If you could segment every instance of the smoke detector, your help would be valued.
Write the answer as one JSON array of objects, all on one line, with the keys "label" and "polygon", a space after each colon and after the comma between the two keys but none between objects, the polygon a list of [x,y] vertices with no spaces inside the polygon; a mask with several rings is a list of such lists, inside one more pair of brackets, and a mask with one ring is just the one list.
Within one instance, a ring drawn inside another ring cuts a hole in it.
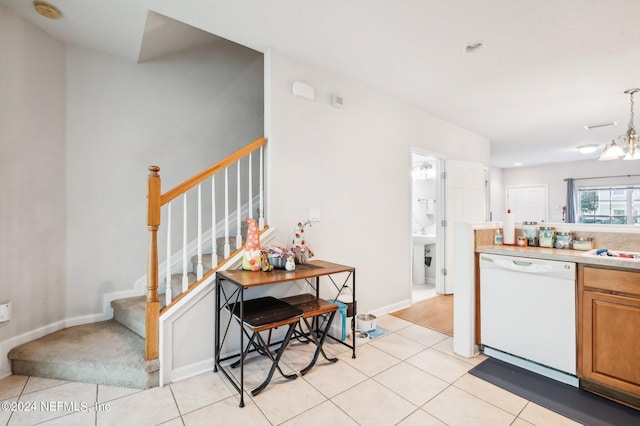
[{"label": "smoke detector", "polygon": [[45,1],[37,0],[33,2],[34,8],[37,13],[47,18],[56,20],[61,17],[61,13],[59,9],[55,6]]}]

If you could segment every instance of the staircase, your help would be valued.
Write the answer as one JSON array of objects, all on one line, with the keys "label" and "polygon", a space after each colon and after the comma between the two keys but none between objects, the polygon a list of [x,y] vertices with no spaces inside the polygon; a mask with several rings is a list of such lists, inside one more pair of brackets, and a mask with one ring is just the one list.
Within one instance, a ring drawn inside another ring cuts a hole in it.
[{"label": "staircase", "polygon": [[[107,385],[143,389],[158,386],[158,376],[159,364],[158,359],[145,360],[145,332],[146,300],[145,296],[127,298],[114,300],[110,303],[114,310],[113,319],[106,321],[77,326],[64,329],[11,349],[8,356],[12,361],[13,374],[42,377]],[[176,274],[171,277],[172,297],[176,296],[182,292],[182,274]],[[211,254],[207,254],[202,256],[205,270],[211,269]],[[188,272],[189,282],[192,286],[196,280],[196,275],[192,272]],[[195,270],[196,257],[193,256],[191,270]]]},{"label": "staircase", "polygon": [[[101,384],[105,385],[143,389],[158,386],[160,365],[158,357],[148,355],[157,351],[157,321],[168,303],[175,304],[179,298],[199,285],[208,271],[218,268],[238,251],[229,254],[229,246],[236,247],[235,238],[229,236],[228,221],[226,216],[225,236],[216,240],[217,259],[224,259],[212,266],[212,254],[201,254],[202,250],[191,258],[187,273],[169,274],[171,294],[167,296],[166,275],[159,286],[157,248],[151,250],[150,265],[155,263],[155,289],[148,285],[146,295],[114,300],[110,303],[115,314],[110,320],[66,328],[11,349],[7,356],[12,362],[13,374]],[[242,221],[238,229],[242,241],[246,240],[247,223]],[[156,339],[147,339],[147,330],[156,330]],[[186,242],[181,249],[186,257],[187,247]],[[202,247],[199,225],[198,246]],[[239,203],[236,222],[240,223]],[[226,159],[220,163],[228,164],[232,160]],[[202,271],[198,273],[198,264],[202,265]],[[155,301],[150,301],[155,293]],[[266,142],[262,139],[260,147]],[[218,235],[214,227],[213,234]]]}]

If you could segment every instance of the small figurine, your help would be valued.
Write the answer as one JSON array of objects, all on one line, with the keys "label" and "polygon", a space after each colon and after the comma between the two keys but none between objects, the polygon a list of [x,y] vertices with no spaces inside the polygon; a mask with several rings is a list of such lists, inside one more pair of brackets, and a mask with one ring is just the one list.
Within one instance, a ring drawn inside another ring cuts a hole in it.
[{"label": "small figurine", "polygon": [[290,255],[287,259],[286,263],[285,264],[285,268],[287,271],[291,271],[295,270],[295,263],[294,259],[292,255]]},{"label": "small figurine", "polygon": [[261,267],[261,251],[258,227],[256,220],[245,216],[245,221],[249,224],[247,234],[247,239],[245,245],[245,252],[242,259],[242,268],[245,270],[256,271],[260,271]]},{"label": "small figurine", "polygon": [[293,238],[291,244],[292,244],[291,248],[295,255],[296,256],[295,261],[300,264],[304,263],[310,258],[314,255],[310,248],[306,245],[304,235],[304,227],[307,225],[311,226],[310,220],[308,220],[304,222],[298,222],[294,232]]},{"label": "small figurine", "polygon": [[261,268],[263,272],[270,272],[274,270],[274,265],[271,264],[268,260],[268,258],[266,252],[262,251],[260,261],[261,259]]}]

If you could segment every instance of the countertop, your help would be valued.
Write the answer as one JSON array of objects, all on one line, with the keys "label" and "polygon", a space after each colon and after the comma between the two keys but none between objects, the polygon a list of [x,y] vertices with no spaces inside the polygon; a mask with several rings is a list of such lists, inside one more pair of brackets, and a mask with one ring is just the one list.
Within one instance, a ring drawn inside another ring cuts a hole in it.
[{"label": "countertop", "polygon": [[476,252],[481,253],[515,256],[540,259],[564,261],[599,266],[640,270],[640,259],[630,259],[618,258],[607,256],[601,256],[585,255],[588,251],[584,251],[569,249],[561,249],[538,247],[500,246],[492,246],[480,246],[476,248]]}]

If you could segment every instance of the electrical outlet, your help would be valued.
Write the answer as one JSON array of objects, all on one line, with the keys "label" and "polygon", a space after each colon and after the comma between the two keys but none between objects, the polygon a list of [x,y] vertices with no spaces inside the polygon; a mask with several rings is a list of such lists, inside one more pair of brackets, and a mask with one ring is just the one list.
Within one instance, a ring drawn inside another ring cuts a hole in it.
[{"label": "electrical outlet", "polygon": [[12,306],[11,302],[6,302],[8,303],[0,304],[0,322],[5,322],[11,320],[12,316]]}]

